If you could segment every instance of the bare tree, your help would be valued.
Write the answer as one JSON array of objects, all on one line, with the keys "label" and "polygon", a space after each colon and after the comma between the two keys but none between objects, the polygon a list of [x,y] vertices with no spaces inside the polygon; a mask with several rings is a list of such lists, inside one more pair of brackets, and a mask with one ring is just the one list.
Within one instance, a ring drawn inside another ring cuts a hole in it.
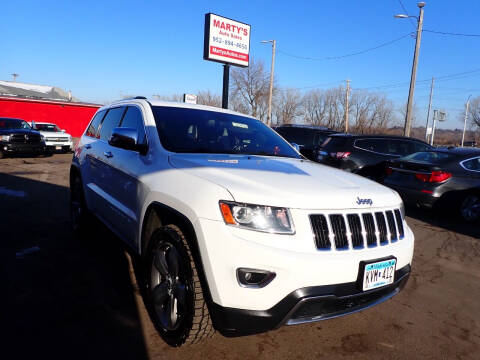
[{"label": "bare tree", "polygon": [[278,98],[275,105],[275,111],[277,120],[277,124],[287,124],[294,123],[296,118],[302,114],[302,97],[300,93],[297,89],[288,88],[279,91]]},{"label": "bare tree", "polygon": [[231,89],[232,99],[231,103],[234,110],[248,114],[258,118],[263,121],[266,119],[268,104],[269,78],[269,73],[265,72],[265,67],[262,61],[255,61],[252,57],[249,67],[243,68],[234,68],[232,71],[232,84]]},{"label": "bare tree", "polygon": [[470,121],[476,128],[480,130],[480,96],[478,96],[470,100],[468,113],[468,117]]},{"label": "bare tree", "polygon": [[211,93],[210,90],[203,90],[198,92],[197,97],[197,103],[199,104],[217,107],[221,108],[222,106],[222,99],[220,95]]},{"label": "bare tree", "polygon": [[383,95],[361,91],[356,91],[352,93],[350,105],[351,112],[353,123],[353,128],[356,133],[361,133],[384,132],[388,127],[392,125],[394,118],[394,107],[392,102]]},{"label": "bare tree", "polygon": [[344,125],[345,98],[344,94],[345,90],[343,87],[338,87],[325,90],[313,90],[304,95],[303,102],[303,106],[305,121],[312,124],[325,126],[337,130],[343,129]]}]

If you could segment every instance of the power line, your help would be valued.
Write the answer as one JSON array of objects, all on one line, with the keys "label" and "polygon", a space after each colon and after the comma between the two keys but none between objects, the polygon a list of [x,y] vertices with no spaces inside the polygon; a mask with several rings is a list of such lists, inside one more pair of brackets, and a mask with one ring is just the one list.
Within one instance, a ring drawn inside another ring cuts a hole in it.
[{"label": "power line", "polygon": [[427,32],[444,35],[458,36],[471,37],[480,37],[480,34],[474,34],[456,33],[439,31],[424,29],[423,32]]},{"label": "power line", "polygon": [[300,56],[289,53],[284,51],[280,49],[277,49],[277,52],[284,54],[284,55],[299,59],[306,60],[311,60],[320,61],[340,59],[349,57],[359,55],[378,49],[389,45],[399,41],[413,34],[413,32],[404,35],[400,37],[378,45],[377,46],[360,51],[343,55],[337,56],[330,56],[321,58],[307,57]]},{"label": "power line", "polygon": [[[402,1],[400,0],[398,0],[399,3],[406,15],[408,15],[408,12],[405,7]],[[411,17],[408,17],[409,20],[411,24],[416,31],[417,27],[414,23]]]}]

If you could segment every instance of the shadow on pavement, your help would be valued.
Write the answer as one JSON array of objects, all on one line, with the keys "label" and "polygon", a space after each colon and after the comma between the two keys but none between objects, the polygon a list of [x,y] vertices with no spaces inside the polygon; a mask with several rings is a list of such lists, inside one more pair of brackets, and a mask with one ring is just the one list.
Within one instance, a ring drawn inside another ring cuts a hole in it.
[{"label": "shadow on pavement", "polygon": [[475,238],[480,239],[480,225],[478,222],[474,223],[468,223],[454,216],[448,210],[444,213],[435,210],[419,208],[414,206],[406,206],[406,214],[407,216],[446,230],[455,232]]},{"label": "shadow on pavement", "polygon": [[45,358],[83,359],[92,358],[119,358],[146,359],[147,355],[138,311],[129,273],[129,263],[121,243],[99,224],[93,226],[89,239],[74,240],[70,232],[68,206],[69,188],[0,173],[0,275],[5,285],[7,296],[0,296],[2,339],[10,349],[6,358],[23,358],[34,356]]}]

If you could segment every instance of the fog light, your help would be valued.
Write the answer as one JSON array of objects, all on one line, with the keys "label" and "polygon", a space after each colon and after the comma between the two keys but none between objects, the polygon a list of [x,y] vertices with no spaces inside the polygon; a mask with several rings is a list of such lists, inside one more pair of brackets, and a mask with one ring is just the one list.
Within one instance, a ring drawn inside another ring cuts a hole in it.
[{"label": "fog light", "polygon": [[244,287],[259,288],[265,287],[267,285],[275,278],[276,274],[272,272],[264,270],[251,269],[247,268],[237,268],[237,279],[240,285]]}]

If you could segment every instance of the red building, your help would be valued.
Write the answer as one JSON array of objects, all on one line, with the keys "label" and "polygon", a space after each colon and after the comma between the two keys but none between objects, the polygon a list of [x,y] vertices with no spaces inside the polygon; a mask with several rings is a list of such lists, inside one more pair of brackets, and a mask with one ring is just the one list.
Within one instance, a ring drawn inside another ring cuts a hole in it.
[{"label": "red building", "polygon": [[49,100],[45,99],[37,100],[25,98],[0,96],[0,117],[9,117],[22,119],[28,122],[34,121],[39,122],[48,122],[56,124],[74,137],[78,137],[82,135],[87,125],[96,111],[102,105],[56,100]]}]

